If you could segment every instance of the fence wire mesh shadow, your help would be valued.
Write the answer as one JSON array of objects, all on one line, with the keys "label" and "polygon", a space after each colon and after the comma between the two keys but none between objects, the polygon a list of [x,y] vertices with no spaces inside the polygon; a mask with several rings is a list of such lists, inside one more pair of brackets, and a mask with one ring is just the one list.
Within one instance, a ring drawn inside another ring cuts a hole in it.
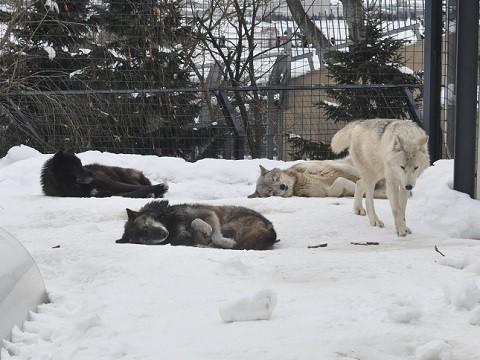
[{"label": "fence wire mesh shadow", "polygon": [[[1,98],[2,152],[7,151],[12,144],[25,144],[46,152],[72,148],[77,151],[92,149],[103,151],[170,156],[178,156],[190,161],[206,157],[227,158],[261,157],[298,159],[302,158],[319,159],[332,157],[329,148],[331,136],[346,123],[329,119],[328,112],[337,111],[338,105],[335,101],[348,101],[350,107],[340,112],[354,112],[357,118],[398,116],[398,112],[404,112],[404,117],[418,120],[420,115],[413,94],[420,91],[419,85],[408,84],[403,86],[394,85],[350,86],[326,86],[223,89],[179,89],[156,91],[131,92],[120,91],[88,92],[84,91],[12,94]],[[237,98],[247,99],[248,111],[242,114],[234,104]],[[185,103],[180,102],[176,94],[183,94]],[[210,104],[209,109],[201,109],[204,103]],[[174,105],[178,111],[170,111]]]}]

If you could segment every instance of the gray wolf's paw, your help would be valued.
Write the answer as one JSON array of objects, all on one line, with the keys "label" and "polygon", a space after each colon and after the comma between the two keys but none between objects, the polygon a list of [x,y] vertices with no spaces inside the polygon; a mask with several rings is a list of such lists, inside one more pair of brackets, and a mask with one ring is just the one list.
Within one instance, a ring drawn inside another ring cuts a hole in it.
[{"label": "gray wolf's paw", "polygon": [[412,231],[406,226],[398,226],[396,230],[398,236],[403,237],[407,235],[412,233]]},{"label": "gray wolf's paw", "polygon": [[354,208],[354,213],[358,215],[365,216],[366,214],[366,212],[364,208],[362,207],[356,207],[358,208]]},{"label": "gray wolf's paw", "polygon": [[370,225],[373,226],[379,227],[382,228],[384,227],[384,223],[379,219],[378,218],[374,219],[371,219],[370,221]]},{"label": "gray wolf's paw", "polygon": [[207,223],[201,219],[197,218],[192,221],[191,226],[194,231],[197,231],[201,233],[206,237],[210,237],[212,233],[212,227]]},{"label": "gray wolf's paw", "polygon": [[234,240],[229,238],[220,237],[218,238],[212,238],[212,242],[216,245],[222,248],[230,249],[234,248],[237,244]]},{"label": "gray wolf's paw", "polygon": [[[149,192],[148,197],[160,198],[163,197],[164,193],[168,191],[168,185],[165,181],[164,183],[153,185],[150,186],[152,190],[152,193],[150,193]],[[153,196],[149,196],[152,194],[153,194]]]}]

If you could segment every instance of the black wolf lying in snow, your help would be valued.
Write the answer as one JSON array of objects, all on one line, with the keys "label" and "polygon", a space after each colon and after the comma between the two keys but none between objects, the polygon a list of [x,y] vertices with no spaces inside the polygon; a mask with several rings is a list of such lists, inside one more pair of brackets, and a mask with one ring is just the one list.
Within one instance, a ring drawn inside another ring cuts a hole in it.
[{"label": "black wolf lying in snow", "polygon": [[164,183],[156,185],[152,185],[142,172],[133,169],[93,164],[83,166],[80,159],[73,152],[67,152],[59,151],[43,165],[41,176],[41,181],[42,189],[45,195],[64,197],[101,197],[118,196],[136,198],[162,197],[164,193],[168,190],[168,185]]},{"label": "black wolf lying in snow", "polygon": [[127,208],[128,219],[122,238],[115,242],[120,243],[131,243],[152,245],[165,244],[191,246],[208,246],[231,249],[242,249],[263,250],[270,249],[276,241],[276,233],[271,222],[257,212],[247,208],[235,206],[215,206],[196,204],[169,205],[167,200],[149,202],[137,212]]}]

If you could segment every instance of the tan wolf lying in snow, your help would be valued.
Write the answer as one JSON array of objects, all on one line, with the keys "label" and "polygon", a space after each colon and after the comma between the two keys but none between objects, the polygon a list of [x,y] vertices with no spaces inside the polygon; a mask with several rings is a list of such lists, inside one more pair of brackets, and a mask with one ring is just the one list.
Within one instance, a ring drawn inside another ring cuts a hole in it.
[{"label": "tan wolf lying in snow", "polygon": [[351,122],[333,136],[331,144],[332,150],[337,154],[349,148],[349,155],[361,178],[356,184],[354,204],[354,213],[365,216],[365,210],[362,205],[363,196],[366,192],[366,211],[372,226],[384,227],[384,223],[380,220],[375,212],[373,200],[375,184],[379,179],[385,179],[387,195],[390,203],[398,236],[405,236],[412,232],[406,225],[405,213],[408,198],[419,176],[429,165],[429,156],[427,147],[428,137],[424,131],[416,124],[410,120],[387,119],[374,119]]},{"label": "tan wolf lying in snow", "polygon": [[[353,196],[355,192],[355,183],[359,178],[359,173],[352,163],[351,158],[347,157],[345,159],[333,160],[311,161],[297,164],[285,170],[275,168],[269,171],[260,164],[260,176],[258,179],[255,192],[247,197],[249,198],[274,196],[287,197],[295,196],[314,197],[330,197]],[[374,196],[380,198],[386,198],[385,186],[381,181],[376,188]]]}]

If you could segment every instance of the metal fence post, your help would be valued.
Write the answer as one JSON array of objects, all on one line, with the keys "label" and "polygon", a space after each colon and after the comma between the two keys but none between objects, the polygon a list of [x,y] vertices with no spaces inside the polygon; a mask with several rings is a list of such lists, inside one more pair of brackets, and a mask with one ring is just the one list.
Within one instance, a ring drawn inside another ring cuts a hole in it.
[{"label": "metal fence post", "polygon": [[441,66],[442,14],[442,2],[438,0],[426,0],[425,5],[425,25],[426,29],[425,33],[424,62],[425,75],[424,88],[424,112],[423,125],[424,129],[429,136],[429,150],[432,163],[437,160],[442,158],[442,135],[440,123],[441,107],[440,99],[441,93],[441,81],[442,71]]},{"label": "metal fence post", "polygon": [[454,189],[468,194],[474,198],[475,182],[475,159],[476,137],[477,102],[477,78],[478,56],[479,4],[479,0],[457,0],[457,32],[456,71],[456,113],[456,134],[455,149],[454,172]]},{"label": "metal fence post", "polygon": [[224,90],[219,90],[217,93],[217,98],[221,106],[223,114],[227,122],[232,129],[234,134],[234,156],[236,160],[244,159],[244,151],[245,144],[246,132],[243,125],[239,119],[235,116],[235,112],[233,107],[229,100],[227,95]]}]

